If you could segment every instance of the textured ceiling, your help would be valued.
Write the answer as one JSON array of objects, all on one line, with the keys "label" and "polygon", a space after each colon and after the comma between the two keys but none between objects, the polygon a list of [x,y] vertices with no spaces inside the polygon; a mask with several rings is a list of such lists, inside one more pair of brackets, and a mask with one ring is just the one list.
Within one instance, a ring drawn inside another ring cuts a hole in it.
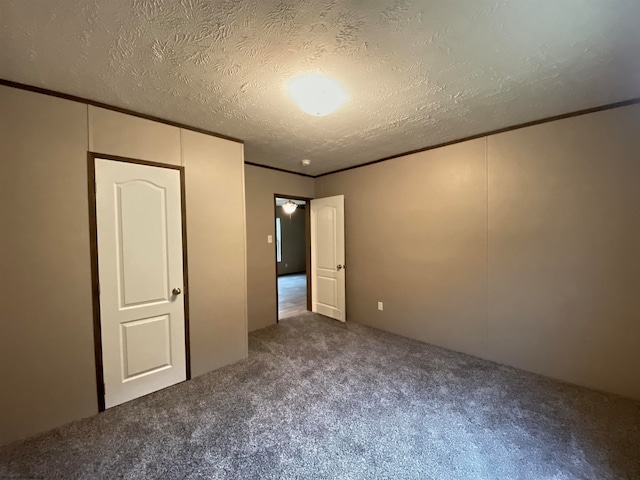
[{"label": "textured ceiling", "polygon": [[[230,0],[0,0],[0,78],[42,87],[172,120],[245,140],[245,160],[314,175],[520,123],[640,96],[640,0],[270,0],[252,1]],[[300,73],[321,71],[341,82],[351,95],[350,101],[336,113],[325,117],[312,117],[302,113],[286,94],[286,81]],[[300,167],[302,158],[312,159],[311,167]]]}]

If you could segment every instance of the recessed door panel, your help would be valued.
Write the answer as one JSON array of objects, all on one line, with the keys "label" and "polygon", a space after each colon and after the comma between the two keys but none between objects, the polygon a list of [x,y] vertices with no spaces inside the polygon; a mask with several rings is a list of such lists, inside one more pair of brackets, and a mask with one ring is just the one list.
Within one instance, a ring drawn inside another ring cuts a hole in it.
[{"label": "recessed door panel", "polygon": [[169,314],[157,317],[132,321],[121,324],[121,345],[123,372],[123,381],[131,380],[145,374],[149,374],[171,366],[171,350],[170,319]]},{"label": "recessed door panel", "polygon": [[100,289],[100,320],[105,401],[107,408],[186,380],[186,361],[181,196],[180,170],[97,158],[95,162],[96,186],[96,209],[98,268]]},{"label": "recessed door panel", "polygon": [[337,300],[338,280],[334,278],[318,276],[317,284],[317,303],[325,305],[325,306],[334,307],[337,305]]},{"label": "recessed door panel", "polygon": [[317,208],[317,228],[318,244],[322,246],[317,252],[317,268],[333,271],[337,265],[336,250],[336,208],[332,205],[324,205]]},{"label": "recessed door panel", "polygon": [[116,206],[116,234],[118,238],[118,279],[120,283],[120,301],[123,308],[161,301],[168,301],[168,273],[166,228],[167,228],[166,189],[146,181],[136,180],[115,185]]}]

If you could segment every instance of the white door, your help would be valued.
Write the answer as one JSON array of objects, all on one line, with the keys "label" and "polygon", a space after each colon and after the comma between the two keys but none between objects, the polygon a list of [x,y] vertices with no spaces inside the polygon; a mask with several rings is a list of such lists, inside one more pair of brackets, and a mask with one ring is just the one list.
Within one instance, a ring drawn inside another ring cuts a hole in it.
[{"label": "white door", "polygon": [[342,321],[346,321],[345,288],[345,250],[344,227],[344,195],[330,197],[311,200],[311,229],[312,311]]},{"label": "white door", "polygon": [[186,380],[186,366],[182,228],[180,174],[179,170],[101,159],[95,159],[96,188],[96,211],[101,333],[106,408],[111,407]]}]

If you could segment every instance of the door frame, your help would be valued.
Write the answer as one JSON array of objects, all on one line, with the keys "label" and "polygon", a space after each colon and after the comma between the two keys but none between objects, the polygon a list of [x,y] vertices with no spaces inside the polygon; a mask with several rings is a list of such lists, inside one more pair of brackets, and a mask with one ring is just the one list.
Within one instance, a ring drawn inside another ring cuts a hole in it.
[{"label": "door frame", "polygon": [[99,413],[105,411],[105,390],[103,368],[100,303],[99,290],[98,254],[97,231],[97,216],[95,159],[101,159],[148,166],[178,170],[180,175],[182,248],[184,304],[184,312],[186,376],[187,381],[191,379],[191,368],[189,314],[189,293],[187,251],[186,206],[185,175],[185,168],[180,166],[87,151],[88,194],[90,241],[93,316],[97,396]]},{"label": "door frame", "polygon": [[[310,202],[312,198],[302,196],[298,196],[275,193],[273,200],[274,215],[273,224],[275,233],[275,223],[277,216],[276,198],[282,198],[290,200],[303,200],[306,202],[305,209],[305,242],[306,246],[305,250],[306,258],[306,279],[307,301],[307,311],[311,311],[311,248],[310,221]],[[274,239],[274,247],[275,259],[274,263],[275,271],[276,299],[276,320],[279,324],[279,299],[278,282],[277,259],[277,239]]]}]

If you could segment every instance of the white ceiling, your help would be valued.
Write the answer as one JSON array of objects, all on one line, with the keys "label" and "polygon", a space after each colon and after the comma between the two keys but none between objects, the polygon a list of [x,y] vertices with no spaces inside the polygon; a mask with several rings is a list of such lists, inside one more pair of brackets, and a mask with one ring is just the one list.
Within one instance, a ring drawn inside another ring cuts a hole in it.
[{"label": "white ceiling", "polygon": [[[55,90],[243,139],[247,161],[314,175],[533,120],[633,98],[640,96],[640,0],[627,0],[207,0],[1,0],[0,5],[0,78]],[[326,117],[311,117],[301,112],[285,93],[286,82],[299,73],[321,71],[342,82],[352,99],[338,112]],[[300,167],[303,157],[313,160],[311,167]]]}]

